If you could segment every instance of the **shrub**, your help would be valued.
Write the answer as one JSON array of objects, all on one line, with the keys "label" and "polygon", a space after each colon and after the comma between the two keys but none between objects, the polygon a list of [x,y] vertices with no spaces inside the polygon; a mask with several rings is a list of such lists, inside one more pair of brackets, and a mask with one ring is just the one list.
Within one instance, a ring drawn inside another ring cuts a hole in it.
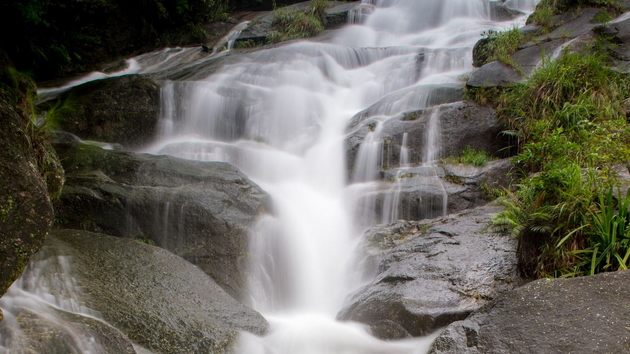
[{"label": "shrub", "polygon": [[[511,126],[510,134],[518,138],[519,153],[513,160],[523,173],[517,192],[505,192],[502,201],[506,210],[495,217],[495,224],[503,226],[519,238],[519,263],[526,263],[527,257],[534,258],[533,264],[520,266],[522,274],[533,277],[550,276],[572,276],[619,269],[627,266],[627,241],[621,241],[619,225],[627,223],[625,212],[612,217],[612,199],[600,196],[617,182],[610,166],[630,161],[630,127],[626,118],[627,98],[630,93],[630,81],[626,76],[607,66],[608,57],[596,52],[594,54],[580,53],[564,53],[556,60],[547,62],[532,74],[527,81],[505,90],[499,101],[499,113]],[[618,227],[613,235],[611,231],[615,222]],[[520,246],[529,243],[532,247]]]},{"label": "shrub", "polygon": [[485,49],[487,52],[487,58],[486,62],[499,61],[505,64],[512,66],[514,65],[511,56],[517,51],[518,47],[525,39],[524,35],[515,26],[511,29],[497,32],[498,31],[491,31],[487,34],[488,42]]}]

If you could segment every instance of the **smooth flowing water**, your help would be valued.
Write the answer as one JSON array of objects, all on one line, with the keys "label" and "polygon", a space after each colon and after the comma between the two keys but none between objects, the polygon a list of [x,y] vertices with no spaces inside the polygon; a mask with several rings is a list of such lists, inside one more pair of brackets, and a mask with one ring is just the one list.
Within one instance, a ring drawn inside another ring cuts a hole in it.
[{"label": "smooth flowing water", "polygon": [[[171,48],[130,59],[128,69],[111,75],[131,73],[150,73],[159,79],[172,78],[162,82],[162,113],[159,140],[144,151],[206,161],[226,161],[238,167],[273,197],[273,214],[261,218],[251,233],[249,303],[267,318],[272,327],[265,337],[242,334],[238,349],[242,354],[349,353],[425,353],[434,337],[385,342],[372,337],[365,325],[337,321],[335,317],[348,295],[369,279],[354,252],[365,228],[376,222],[390,222],[400,217],[413,218],[432,217],[446,213],[446,196],[433,200],[423,216],[401,209],[399,192],[408,186],[398,182],[384,186],[378,171],[397,164],[403,168],[412,168],[405,133],[399,161],[387,161],[382,133],[384,122],[407,111],[427,109],[443,100],[439,93],[441,88],[462,88],[460,77],[472,70],[472,47],[484,31],[509,28],[514,22],[492,22],[489,2],[482,0],[365,0],[350,16],[348,25],[323,41],[300,41],[239,56],[211,69],[213,61],[224,55],[218,48],[210,55],[200,55],[199,48]],[[62,309],[97,316],[86,309],[65,308],[60,299],[47,297],[45,288],[17,283],[0,303],[11,322],[11,308],[18,297],[34,300],[20,306],[41,312],[51,304]],[[414,189],[433,188],[439,181],[430,171],[433,162],[440,157],[439,111],[433,109],[426,134],[426,146],[418,160],[428,169],[413,184]],[[374,121],[373,130],[364,137],[349,183],[345,141],[351,121],[360,112],[363,121]],[[528,11],[534,7],[535,0],[507,1],[511,6]],[[107,74],[95,73],[63,87],[48,90],[53,93]],[[74,290],[70,287],[64,304],[72,305]],[[234,39],[233,34],[223,41],[228,51]],[[82,352],[99,353],[98,348],[87,348]],[[166,207],[165,215],[177,215]],[[164,223],[178,223],[165,217]]]},{"label": "smooth flowing water", "polygon": [[[391,222],[399,216],[398,186],[389,187],[380,208],[375,207],[380,192],[379,171],[385,167],[381,132],[383,122],[405,111],[424,109],[441,100],[436,93],[443,87],[463,87],[460,76],[472,70],[472,47],[485,30],[510,28],[511,22],[498,23],[491,20],[489,3],[481,0],[366,0],[350,16],[350,24],[324,42],[302,41],[252,53],[201,80],[167,82],[163,91],[163,138],[148,150],[192,159],[225,161],[236,165],[273,197],[274,214],[263,218],[252,233],[250,295],[251,305],[265,316],[272,325],[269,334],[263,337],[243,335],[240,343],[241,353],[425,353],[432,337],[404,341],[384,342],[371,337],[365,326],[334,320],[347,295],[366,280],[352,253],[365,227],[377,221]],[[375,122],[374,129],[365,138],[357,157],[351,185],[345,161],[345,140],[349,123],[358,112]],[[420,160],[429,168],[440,155],[439,111],[434,109],[428,124],[425,150]],[[446,212],[446,196],[434,201],[436,212],[415,217],[432,217]],[[415,188],[440,182],[428,173]],[[409,166],[409,151],[402,151],[400,165]],[[366,210],[376,217],[360,215]],[[526,9],[534,4],[516,4]]]}]

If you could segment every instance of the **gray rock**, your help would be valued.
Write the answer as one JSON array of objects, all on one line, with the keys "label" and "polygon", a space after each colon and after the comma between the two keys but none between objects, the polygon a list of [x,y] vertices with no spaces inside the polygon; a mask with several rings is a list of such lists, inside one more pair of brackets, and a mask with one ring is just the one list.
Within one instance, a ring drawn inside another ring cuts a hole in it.
[{"label": "gray rock", "polygon": [[[260,335],[266,331],[267,324],[260,314],[240,304],[226,293],[201,270],[166,250],[132,240],[75,230],[53,230],[42,251],[45,257],[66,257],[73,277],[85,294],[84,302],[87,307],[98,312],[103,319],[126,334],[130,339],[157,353],[224,353],[229,352],[239,331],[244,330]],[[43,270],[52,276],[60,270],[51,267]]]},{"label": "gray rock", "polygon": [[3,349],[20,353],[33,353],[62,354],[75,353],[77,349],[77,339],[90,344],[90,353],[97,354],[115,353],[120,354],[136,354],[131,341],[120,331],[97,319],[57,309],[48,305],[45,314],[32,311],[25,308],[19,308],[10,322],[16,326],[9,329],[8,320],[0,324],[3,334],[11,338]]},{"label": "gray rock", "polygon": [[542,64],[543,56],[547,59],[553,55],[556,51],[562,47],[565,42],[565,39],[557,39],[526,47],[518,51],[512,55],[512,59],[515,65],[520,68],[524,75],[529,75],[534,70]]},{"label": "gray rock", "polygon": [[615,46],[611,49],[614,55],[617,59],[627,63],[630,61],[630,19],[626,19],[621,21],[612,23],[606,27],[598,29],[597,33],[608,38]]},{"label": "gray rock", "polygon": [[[326,10],[326,14],[324,20],[324,25],[326,29],[335,29],[340,27],[348,23],[348,17],[349,13],[359,5],[359,2],[352,2],[335,6]],[[329,4],[336,4],[336,0],[335,2],[329,1]]]},{"label": "gray rock", "polygon": [[512,84],[519,82],[523,79],[520,73],[513,68],[507,65],[497,61],[493,61],[484,65],[480,68],[474,71],[466,84],[469,87],[477,88],[494,87],[506,87]]},{"label": "gray rock", "polygon": [[607,354],[627,353],[630,347],[630,335],[627,329],[628,318],[630,314],[630,294],[625,290],[630,279],[630,270],[570,279],[542,279],[506,293],[474,313],[466,320],[453,323],[436,339],[431,348],[430,354],[526,353],[539,354],[564,353],[586,354],[597,353]]},{"label": "gray rock", "polygon": [[[491,161],[482,167],[460,164],[442,164],[435,166],[406,167],[380,171],[383,181],[374,185],[374,190],[365,190],[364,196],[359,199],[358,203],[360,207],[361,219],[377,223],[382,221],[381,216],[385,214],[384,210],[394,211],[395,215],[390,215],[391,220],[421,220],[458,212],[485,204],[494,198],[491,189],[509,188],[512,182],[511,173],[513,166],[509,159]],[[443,204],[446,197],[446,206]]]},{"label": "gray rock", "polygon": [[364,251],[372,258],[371,264],[378,264],[377,275],[371,283],[350,296],[348,303],[337,315],[338,319],[355,321],[378,326],[379,321],[388,320],[397,324],[413,337],[427,334],[438,328],[465,317],[503,292],[513,289],[521,281],[516,275],[516,240],[508,236],[496,234],[489,229],[491,213],[500,212],[500,207],[485,206],[462,213],[428,221],[418,222],[401,221],[388,225],[377,225],[365,233]]},{"label": "gray rock", "polygon": [[473,66],[478,68],[483,66],[488,60],[489,56],[489,51],[488,47],[490,40],[488,37],[484,37],[476,42],[473,48]]},{"label": "gray rock", "polygon": [[[50,186],[45,185],[47,181],[57,179],[55,175],[53,179],[41,177],[48,171],[43,169],[54,156],[49,154],[44,135],[35,133],[27,125],[30,119],[31,107],[27,92],[37,92],[33,82],[18,75],[11,77],[17,80],[14,85],[3,85],[0,89],[0,151],[0,296],[4,295],[7,290],[19,276],[30,258],[42,245],[54,218],[49,192]],[[11,82],[6,70],[10,64],[0,49],[0,82]],[[62,175],[54,188],[60,188],[63,181]],[[55,164],[56,159],[50,163]]]},{"label": "gray rock", "polygon": [[[62,116],[58,123],[60,129],[78,136],[83,139],[117,143],[127,148],[134,148],[149,144],[157,133],[158,127],[160,103],[159,102],[160,88],[152,79],[137,75],[128,75],[89,82],[72,88],[60,96],[61,100],[68,99],[73,109]],[[48,102],[41,105],[45,108]]]},{"label": "gray rock", "polygon": [[553,22],[561,24],[548,34],[537,37],[535,41],[538,42],[560,39],[568,40],[579,36],[592,30],[597,24],[593,22],[593,18],[602,10],[594,8],[583,8],[577,12],[573,12],[564,14],[560,21],[555,21]]},{"label": "gray rock", "polygon": [[[438,106],[433,109],[439,109],[439,115],[441,130],[442,150],[440,156],[457,156],[468,146],[485,151],[492,156],[502,157],[508,154],[506,148],[508,144],[507,137],[501,134],[505,127],[497,120],[496,113],[492,108],[485,106],[480,106],[471,101],[462,101]],[[426,131],[429,120],[432,113],[432,109],[404,113],[384,121],[380,137],[383,143],[382,165],[384,169],[394,168],[399,166],[401,148],[404,134],[407,133],[407,144],[411,164],[418,164],[422,162],[426,141]],[[353,176],[358,152],[366,136],[375,129],[377,121],[373,119],[366,119],[346,137],[346,152],[349,177]]]},{"label": "gray rock", "polygon": [[259,215],[268,211],[269,200],[267,194],[234,167],[226,163],[190,161],[172,157],[106,150],[86,144],[56,145],[68,175],[67,184],[55,206],[57,221],[62,227],[88,230],[111,235],[150,240],[156,245],[165,248],[194,263],[209,274],[232,295],[238,298],[244,294],[247,263],[248,232]]},{"label": "gray rock", "polygon": [[507,6],[502,2],[498,1],[484,1],[485,6],[489,7],[489,11],[490,17],[492,21],[506,21],[514,19],[517,17],[525,15],[525,13],[515,9],[513,9]]}]

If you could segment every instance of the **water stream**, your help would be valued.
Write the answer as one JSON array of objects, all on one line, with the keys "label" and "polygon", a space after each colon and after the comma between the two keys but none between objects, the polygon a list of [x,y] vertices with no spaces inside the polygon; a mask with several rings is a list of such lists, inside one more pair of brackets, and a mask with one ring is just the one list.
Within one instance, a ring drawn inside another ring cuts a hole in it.
[{"label": "water stream", "polygon": [[[269,334],[261,338],[244,333],[239,340],[239,351],[244,354],[345,353],[425,353],[434,337],[386,342],[372,337],[365,325],[334,320],[348,294],[365,282],[366,278],[352,253],[365,228],[376,222],[389,222],[401,217],[398,194],[405,186],[395,182],[384,187],[379,172],[392,162],[384,161],[384,145],[381,134],[383,123],[403,112],[426,109],[440,100],[436,95],[440,88],[464,86],[459,76],[472,70],[472,47],[484,31],[510,28],[514,21],[495,22],[490,19],[488,2],[481,0],[364,0],[359,9],[351,13],[348,24],[325,42],[300,41],[243,55],[223,65],[207,77],[197,80],[166,80],[162,82],[162,114],[159,140],[145,151],[203,161],[225,161],[235,165],[272,196],[274,214],[261,218],[251,234],[249,303],[271,323]],[[125,72],[150,73],[199,67],[226,53],[200,56],[198,48],[169,48],[131,59]],[[351,120],[359,112],[375,124],[359,149],[350,184],[345,158],[345,140]],[[420,160],[428,170],[439,156],[439,111],[434,109],[427,131],[426,147]],[[446,196],[429,201],[431,212],[406,218],[432,217],[446,213]],[[413,168],[405,140],[398,164],[403,168]],[[418,177],[414,188],[440,181],[428,172]],[[529,11],[534,7],[535,0],[512,0],[510,5]],[[166,204],[164,215],[175,215]],[[225,37],[227,49],[235,38]],[[90,77],[72,83],[89,81]],[[377,202],[384,194],[386,201]]]},{"label": "water stream", "polygon": [[[262,338],[243,334],[240,343],[240,353],[425,353],[433,337],[402,341],[386,342],[374,339],[364,325],[336,321],[335,317],[348,294],[365,280],[353,257],[353,250],[366,226],[381,221],[390,222],[398,218],[400,183],[383,189],[378,172],[390,163],[383,158],[385,146],[380,135],[383,122],[403,112],[427,108],[440,99],[434,97],[441,87],[462,87],[459,76],[472,70],[472,47],[484,30],[509,28],[513,22],[498,23],[490,20],[488,3],[480,0],[413,1],[409,0],[365,0],[359,9],[351,14],[348,25],[324,43],[303,41],[253,53],[201,80],[170,82],[164,86],[165,118],[168,127],[162,139],[148,150],[154,153],[164,153],[191,159],[226,161],[238,167],[273,197],[275,215],[262,218],[252,233],[250,295],[251,305],[270,321],[270,333]],[[440,182],[430,171],[434,161],[439,158],[440,140],[439,111],[434,110],[429,121],[425,148],[421,159],[429,172],[417,178],[415,188],[436,188],[439,198],[427,198],[430,212],[410,218],[434,217],[446,213],[446,196],[433,185]],[[344,144],[349,122],[359,112],[376,123],[360,147],[351,185],[347,181]],[[399,164],[409,166],[408,151],[403,151]],[[380,208],[376,208],[379,193],[385,196]],[[363,212],[377,214],[366,217]]]}]

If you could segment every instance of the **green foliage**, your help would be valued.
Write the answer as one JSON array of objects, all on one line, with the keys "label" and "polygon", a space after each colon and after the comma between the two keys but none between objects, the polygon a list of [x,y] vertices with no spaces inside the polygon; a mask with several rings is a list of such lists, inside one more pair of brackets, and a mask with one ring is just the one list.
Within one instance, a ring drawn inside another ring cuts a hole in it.
[{"label": "green foliage", "polygon": [[446,162],[453,163],[461,163],[481,167],[485,165],[488,162],[492,160],[492,157],[487,154],[484,150],[478,150],[470,146],[468,146],[461,152],[460,156],[456,157],[448,158]]},{"label": "green foliage", "polygon": [[613,18],[607,11],[603,10],[599,12],[593,19],[594,22],[601,23],[605,25],[610,22]]},{"label": "green foliage", "polygon": [[486,62],[499,61],[505,64],[512,66],[514,65],[511,57],[517,50],[519,45],[525,40],[525,36],[519,31],[517,27],[513,27],[512,29],[501,31],[489,31],[487,35],[488,39],[487,45],[485,49],[487,56]]},{"label": "green foliage", "polygon": [[287,7],[274,10],[272,25],[274,31],[269,34],[267,40],[272,43],[277,43],[288,40],[312,37],[320,34],[324,30],[323,21],[327,5],[327,1],[321,0],[313,0],[310,5],[305,11],[301,11],[294,7]]},{"label": "green foliage", "polygon": [[[630,127],[626,118],[627,98],[630,94],[630,79],[606,65],[608,58],[603,54],[564,53],[558,60],[545,62],[525,83],[515,85],[504,92],[499,101],[499,114],[508,121],[512,129],[509,133],[518,138],[519,154],[513,159],[524,175],[516,192],[505,192],[501,202],[507,209],[495,217],[495,224],[504,226],[514,235],[527,238],[533,235],[540,239],[541,246],[535,276],[571,276],[618,269],[626,266],[627,241],[621,241],[620,230],[611,235],[612,228],[601,226],[611,224],[612,214],[612,200],[601,197],[602,192],[615,183],[615,175],[610,166],[630,161]],[[625,212],[614,218],[618,226],[626,216]],[[613,242],[622,242],[615,246],[610,246]]]},{"label": "green foliage", "polygon": [[[164,38],[187,38],[186,40],[199,41],[205,39],[205,34],[200,25],[210,20],[221,18],[227,8],[227,0],[146,0],[134,1],[112,0],[79,1],[71,0],[7,0],[0,2],[0,34],[4,49],[20,71],[32,70],[38,80],[45,80],[65,73],[83,71],[92,68],[95,64],[121,56],[130,54],[144,46],[155,45]],[[15,24],[21,24],[19,30],[15,29]]]},{"label": "green foliage", "polygon": [[556,10],[554,5],[554,1],[550,0],[543,0],[538,3],[534,12],[530,16],[527,21],[528,24],[531,23],[542,26],[545,32],[549,32],[554,24],[552,18]]},{"label": "green foliage", "polygon": [[150,245],[154,245],[154,241],[152,239],[145,237],[135,237],[134,240],[136,241]]},{"label": "green foliage", "polygon": [[602,8],[602,12],[599,13],[594,20],[601,23],[605,23],[609,21],[608,17],[616,16],[624,12],[623,8],[618,1],[614,0],[543,0],[538,3],[535,10],[527,20],[527,24],[533,23],[542,26],[544,31],[548,32],[558,25],[554,21],[553,16],[565,13],[571,11],[577,11],[584,7],[593,7]]},{"label": "green foliage", "polygon": [[628,263],[630,256],[630,221],[629,217],[630,199],[630,191],[622,198],[620,188],[617,189],[617,195],[620,199],[618,205],[615,205],[615,194],[612,185],[606,194],[602,193],[599,196],[598,210],[590,212],[592,223],[592,230],[589,234],[590,247],[579,252],[583,260],[587,262],[586,267],[590,269],[589,275],[605,271],[612,271],[620,269],[628,269]]}]

